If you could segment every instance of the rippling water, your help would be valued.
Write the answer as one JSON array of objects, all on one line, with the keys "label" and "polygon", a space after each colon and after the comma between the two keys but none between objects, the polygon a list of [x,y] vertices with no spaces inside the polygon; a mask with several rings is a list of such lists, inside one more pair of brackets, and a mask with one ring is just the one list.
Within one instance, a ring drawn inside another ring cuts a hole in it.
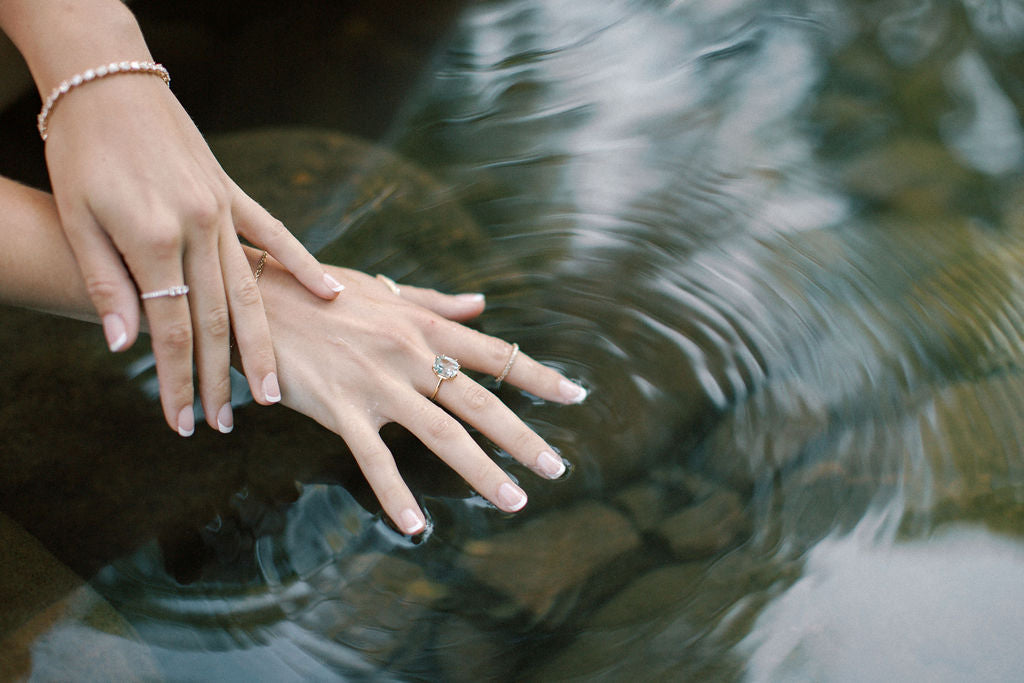
[{"label": "rippling water", "polygon": [[[183,515],[195,520],[97,564],[91,586],[120,616],[118,629],[98,627],[82,616],[60,622],[34,645],[37,672],[59,663],[85,641],[162,678],[263,679],[622,680],[626,679],[875,680],[1013,680],[1020,673],[1024,556],[1024,419],[1024,179],[1024,6],[1012,0],[849,2],[509,0],[471,4],[404,106],[389,139],[394,151],[434,176],[430,179],[390,155],[312,132],[259,133],[220,141],[229,160],[251,145],[325,149],[341,171],[327,192],[275,198],[326,260],[449,290],[487,292],[490,308],[479,325],[586,383],[592,395],[583,406],[557,408],[503,386],[500,394],[574,464],[564,482],[540,482],[507,458],[502,461],[531,494],[531,506],[515,518],[497,514],[397,430],[389,436],[434,523],[432,533],[415,544],[390,531],[336,442],[300,420],[285,418],[239,448],[241,466]],[[243,159],[239,172],[255,181],[277,171]]]}]

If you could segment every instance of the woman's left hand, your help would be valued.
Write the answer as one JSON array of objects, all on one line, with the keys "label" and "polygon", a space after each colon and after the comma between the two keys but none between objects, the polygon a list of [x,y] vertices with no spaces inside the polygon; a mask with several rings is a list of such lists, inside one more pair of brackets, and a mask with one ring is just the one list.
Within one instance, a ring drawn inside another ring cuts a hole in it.
[{"label": "woman's left hand", "polygon": [[[458,324],[483,312],[483,295],[451,295],[403,285],[397,293],[383,281],[354,270],[327,267],[329,272],[346,287],[344,296],[332,302],[314,298],[271,258],[260,283],[277,359],[284,404],[318,421],[344,439],[386,513],[407,535],[423,531],[426,521],[378,431],[391,421],[403,425],[488,500],[506,512],[519,511],[527,502],[526,494],[478,445],[456,417],[475,428],[517,460],[546,478],[558,478],[566,470],[560,455],[488,390],[462,372],[442,381],[431,368],[438,353],[457,359],[462,367],[495,376],[502,374],[511,356],[512,344]],[[586,390],[520,352],[504,380],[542,398],[563,403],[578,403],[586,397]]]}]

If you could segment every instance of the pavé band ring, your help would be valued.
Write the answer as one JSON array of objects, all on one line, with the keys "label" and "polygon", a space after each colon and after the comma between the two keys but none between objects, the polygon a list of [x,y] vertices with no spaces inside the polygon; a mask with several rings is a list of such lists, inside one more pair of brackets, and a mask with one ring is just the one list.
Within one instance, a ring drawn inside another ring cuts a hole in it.
[{"label": "pav\u00e9 band ring", "polygon": [[518,343],[512,343],[510,353],[506,363],[501,373],[495,377],[497,384],[500,385],[506,378],[510,372],[519,352],[519,347]]},{"label": "pav\u00e9 band ring", "polygon": [[186,295],[190,290],[189,286],[184,284],[164,289],[143,293],[139,296],[143,300],[165,297],[176,297]]},{"label": "pav\u00e9 band ring", "polygon": [[461,367],[457,360],[448,356],[441,354],[437,354],[433,362],[432,369],[438,380],[436,385],[432,393],[429,398],[432,402],[437,395],[441,385],[444,381],[452,379],[456,377]]}]

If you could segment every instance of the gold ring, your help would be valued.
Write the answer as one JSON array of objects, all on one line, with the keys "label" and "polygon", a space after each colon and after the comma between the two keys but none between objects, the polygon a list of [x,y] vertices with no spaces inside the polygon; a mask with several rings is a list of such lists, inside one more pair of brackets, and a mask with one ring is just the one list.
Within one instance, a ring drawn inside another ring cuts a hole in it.
[{"label": "gold ring", "polygon": [[496,376],[496,381],[499,386],[504,381],[510,372],[519,352],[519,345],[516,343],[512,343],[510,354],[502,372]]},{"label": "gold ring", "polygon": [[257,263],[253,272],[255,282],[258,282],[263,272],[267,259],[268,253],[265,249],[261,255]]},{"label": "gold ring", "polygon": [[400,296],[400,289],[394,281],[388,277],[382,274],[377,274],[375,277],[386,285],[396,296]]},{"label": "gold ring", "polygon": [[448,356],[441,354],[437,354],[433,362],[432,369],[438,380],[437,384],[429,398],[432,402],[437,394],[441,385],[445,380],[449,380],[456,377],[461,367],[457,360]]}]

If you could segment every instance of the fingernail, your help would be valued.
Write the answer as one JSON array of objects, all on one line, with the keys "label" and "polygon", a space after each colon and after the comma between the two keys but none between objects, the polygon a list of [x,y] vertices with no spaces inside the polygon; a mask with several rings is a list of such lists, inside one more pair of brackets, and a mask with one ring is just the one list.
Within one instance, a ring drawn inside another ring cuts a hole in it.
[{"label": "fingernail", "polygon": [[480,293],[465,293],[456,295],[456,299],[467,302],[476,303],[483,301],[485,298],[484,294]]},{"label": "fingernail", "polygon": [[108,314],[102,318],[102,325],[105,337],[109,347],[112,352],[120,351],[125,345],[127,341],[127,336],[125,324],[121,316],[117,314]]},{"label": "fingernail", "polygon": [[536,467],[545,475],[551,479],[556,479],[563,475],[566,469],[563,461],[552,453],[548,451],[544,451],[539,454],[536,463]]},{"label": "fingernail", "polygon": [[194,433],[195,425],[194,412],[192,406],[188,406],[179,411],[178,422],[178,433],[183,437],[189,437]]},{"label": "fingernail", "polygon": [[527,503],[527,497],[525,493],[515,485],[505,482],[500,485],[498,491],[498,501],[502,509],[511,512],[516,512],[522,509]]},{"label": "fingernail", "polygon": [[264,379],[262,383],[262,388],[264,393],[264,397],[266,401],[273,403],[279,402],[282,399],[277,377],[275,373],[269,373]]},{"label": "fingernail", "polygon": [[422,531],[425,527],[425,520],[419,512],[411,508],[403,510],[400,514],[400,519],[402,528],[406,534],[413,535]]},{"label": "fingernail", "polygon": [[218,412],[217,417],[217,423],[219,432],[223,434],[229,434],[233,429],[233,416],[231,404],[226,402]]},{"label": "fingernail", "polygon": [[345,287],[333,277],[329,273],[324,273],[323,280],[330,289],[335,292],[341,292]]},{"label": "fingernail", "polygon": [[588,394],[587,390],[578,384],[565,379],[561,379],[559,386],[560,393],[567,403],[580,403],[586,398]]}]

